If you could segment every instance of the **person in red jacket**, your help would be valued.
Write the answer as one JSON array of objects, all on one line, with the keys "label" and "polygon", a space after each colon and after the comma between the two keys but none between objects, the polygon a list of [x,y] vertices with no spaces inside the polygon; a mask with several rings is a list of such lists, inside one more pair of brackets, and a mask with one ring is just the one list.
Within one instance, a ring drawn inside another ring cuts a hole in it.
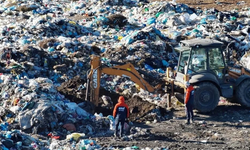
[{"label": "person in red jacket", "polygon": [[113,116],[115,119],[115,132],[114,136],[118,137],[118,130],[119,124],[121,125],[120,134],[119,136],[122,137],[124,130],[124,124],[127,118],[129,118],[129,110],[128,106],[125,102],[125,100],[123,96],[120,96],[118,100],[118,102],[115,106],[113,112]]},{"label": "person in red jacket", "polygon": [[187,118],[187,122],[185,123],[190,124],[190,119],[193,124],[194,119],[193,110],[194,93],[194,90],[193,85],[188,82],[187,81],[186,86],[187,90],[186,88],[185,102],[184,100],[186,113]]}]

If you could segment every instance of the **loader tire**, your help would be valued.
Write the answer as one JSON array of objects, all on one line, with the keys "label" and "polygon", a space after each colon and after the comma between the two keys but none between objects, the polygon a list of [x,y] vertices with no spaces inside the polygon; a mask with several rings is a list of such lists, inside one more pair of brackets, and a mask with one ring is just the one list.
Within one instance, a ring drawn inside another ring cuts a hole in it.
[{"label": "loader tire", "polygon": [[244,81],[237,87],[236,94],[236,95],[238,102],[242,105],[240,106],[250,107],[250,79],[248,79]]},{"label": "loader tire", "polygon": [[198,83],[195,89],[194,98],[194,108],[198,110],[199,112],[203,112],[203,113],[212,111],[213,110],[217,107],[219,100],[220,94],[218,88],[213,84],[208,82]]}]

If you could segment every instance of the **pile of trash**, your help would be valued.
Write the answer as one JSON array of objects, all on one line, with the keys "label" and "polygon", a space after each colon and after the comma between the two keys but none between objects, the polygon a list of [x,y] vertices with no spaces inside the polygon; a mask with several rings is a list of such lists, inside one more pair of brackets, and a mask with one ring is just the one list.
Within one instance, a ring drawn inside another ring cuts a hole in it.
[{"label": "pile of trash", "polygon": [[[87,149],[99,148],[98,143],[84,138],[99,132],[109,131],[112,118],[91,113],[87,102],[83,101],[79,103],[74,102],[58,90],[63,84],[77,76],[84,82],[77,85],[76,94],[85,95],[80,91],[85,88],[87,73],[90,68],[90,55],[100,55],[103,63],[110,66],[112,61],[125,63],[130,62],[151,81],[160,80],[164,75],[166,67],[174,67],[177,63],[178,54],[172,49],[180,40],[196,38],[210,38],[219,40],[226,44],[230,44],[230,51],[232,58],[249,69],[249,56],[247,52],[250,46],[249,39],[250,28],[249,9],[243,9],[239,11],[234,10],[226,12],[221,12],[215,9],[202,10],[191,8],[187,5],[173,2],[150,2],[138,0],[113,0],[55,1],[45,0],[41,1],[11,0],[0,0],[0,12],[1,16],[0,31],[0,83],[1,99],[0,103],[1,131],[1,148],[6,149],[16,148],[51,149],[58,149],[63,146],[74,150],[78,144]],[[164,105],[165,95],[153,95],[140,89],[132,82],[125,78],[103,75],[101,86],[107,90],[115,92],[123,91],[125,95],[133,96],[135,93],[144,99],[159,105]],[[73,88],[66,89],[61,88],[70,92]]]}]

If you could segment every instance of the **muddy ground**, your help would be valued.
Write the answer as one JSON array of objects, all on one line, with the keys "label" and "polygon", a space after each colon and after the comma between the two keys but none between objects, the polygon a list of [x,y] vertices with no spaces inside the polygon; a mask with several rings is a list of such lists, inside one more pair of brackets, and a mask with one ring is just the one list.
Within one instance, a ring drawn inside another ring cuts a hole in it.
[{"label": "muddy ground", "polygon": [[[148,147],[152,148],[159,147],[157,148],[180,149],[249,149],[250,145],[250,109],[244,108],[234,103],[228,103],[225,99],[221,98],[219,105],[212,113],[202,114],[196,111],[195,112],[195,123],[188,125],[185,124],[185,111],[184,106],[177,102],[175,98],[172,99],[173,108],[169,109],[160,109],[160,116],[164,116],[165,120],[153,115],[146,115],[158,108],[154,104],[144,101],[137,97],[131,98],[126,97],[126,102],[131,110],[133,110],[129,119],[133,124],[130,131],[134,131],[131,129],[137,129],[138,135],[131,138],[118,139],[113,137],[113,132],[105,132],[89,138],[95,140],[100,145],[107,148],[114,147],[120,148],[136,146],[140,149]],[[83,82],[77,77],[65,83],[59,89],[66,97],[71,99],[76,102],[82,102],[81,97],[85,95],[85,90],[79,91],[74,90]],[[102,89],[100,91],[100,95],[106,95],[111,97],[115,104],[120,94],[115,93],[111,93]],[[106,109],[101,107],[97,107],[96,112],[105,114],[103,116],[112,115],[112,110]],[[133,133],[127,135],[128,138]],[[74,96],[78,94],[78,98]]]},{"label": "muddy ground", "polygon": [[147,133],[134,138],[133,140],[118,140],[111,136],[113,134],[109,134],[103,137],[93,138],[93,139],[97,140],[100,145],[104,147],[109,147],[111,146],[120,148],[130,146],[136,146],[141,149],[147,147],[153,148],[156,147],[160,148],[177,149],[221,149],[249,149],[250,143],[249,144],[250,128],[250,115],[249,117],[250,110],[241,107],[236,104],[222,103],[211,113],[207,114],[201,114],[195,111],[195,123],[188,125],[185,124],[185,120],[184,107],[180,107],[173,109],[169,112],[169,118],[168,120],[155,123],[135,123],[134,126],[139,127],[143,130],[146,129]]}]

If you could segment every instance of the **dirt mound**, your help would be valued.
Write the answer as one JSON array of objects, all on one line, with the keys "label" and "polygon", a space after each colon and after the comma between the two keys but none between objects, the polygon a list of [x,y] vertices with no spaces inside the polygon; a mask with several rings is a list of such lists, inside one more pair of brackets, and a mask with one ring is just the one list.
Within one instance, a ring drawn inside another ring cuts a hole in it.
[{"label": "dirt mound", "polygon": [[[63,83],[62,83],[60,87],[57,88],[57,90],[72,102],[79,103],[85,101],[86,89],[80,87],[87,81],[85,81],[78,76],[77,76]],[[128,118],[132,121],[137,121],[141,122],[140,118],[144,117],[146,114],[150,112],[156,108],[156,105],[153,104],[146,101],[144,101],[140,98],[139,97],[131,98],[125,97],[125,101],[128,105],[130,109],[130,118]],[[101,113],[105,116],[110,115],[112,115],[114,105],[116,104],[120,95],[117,93],[111,92],[101,88],[100,91],[99,97],[103,95],[109,96],[113,102],[113,106],[110,110],[110,108],[102,107],[102,103],[103,103],[101,98],[99,98],[99,104],[95,109],[96,114],[97,113]]]},{"label": "dirt mound", "polygon": [[82,88],[81,89],[81,85],[83,85],[86,81],[83,80],[79,77],[81,76],[75,76],[75,77],[61,84],[61,86],[56,89],[68,99],[72,102],[80,103],[81,102],[85,99],[85,94],[86,96],[85,92],[86,90]]},{"label": "dirt mound", "polygon": [[128,104],[130,111],[130,118],[128,118],[132,121],[140,121],[138,122],[144,121],[140,119],[150,112],[155,109],[156,109],[156,105],[153,104],[146,101],[144,101],[140,98],[138,97],[134,97],[136,98],[131,98],[127,100],[126,101],[127,105]]},{"label": "dirt mound", "polygon": [[[134,121],[141,122],[146,120],[142,118],[157,107],[153,104],[146,101],[144,101],[140,98],[139,97],[131,98],[125,97],[125,101],[128,106],[130,110],[130,118],[129,116],[130,121]],[[103,95],[109,96],[113,102],[113,107],[114,107],[117,102],[120,95],[118,93],[110,92],[104,89],[100,89],[100,97]],[[110,115],[112,115],[113,112],[113,108],[112,109],[104,108],[106,107],[101,107],[102,101],[103,100],[99,99],[100,102],[98,107],[96,109],[96,113],[101,113],[105,116]]]}]

